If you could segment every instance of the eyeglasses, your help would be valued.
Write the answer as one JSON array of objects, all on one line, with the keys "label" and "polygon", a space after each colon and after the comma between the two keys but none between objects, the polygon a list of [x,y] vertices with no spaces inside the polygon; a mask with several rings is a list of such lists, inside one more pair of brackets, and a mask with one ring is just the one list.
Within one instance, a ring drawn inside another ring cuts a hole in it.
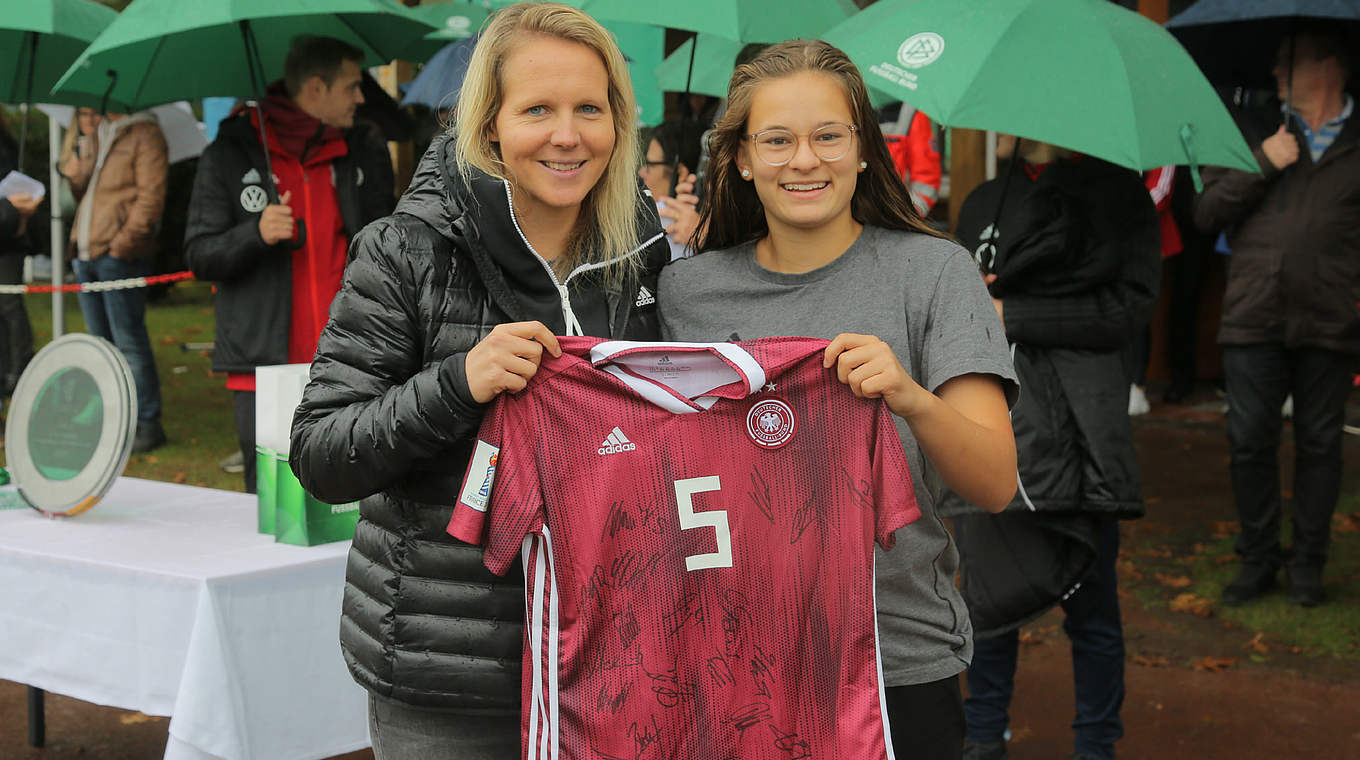
[{"label": "eyeglasses", "polygon": [[[791,161],[796,154],[799,138],[803,136],[786,129],[775,128],[743,136],[752,142],[757,156],[765,163],[773,167],[783,166]],[[833,123],[822,126],[806,135],[810,149],[820,160],[831,162],[839,160],[849,152],[854,134],[858,131],[857,126]]]}]

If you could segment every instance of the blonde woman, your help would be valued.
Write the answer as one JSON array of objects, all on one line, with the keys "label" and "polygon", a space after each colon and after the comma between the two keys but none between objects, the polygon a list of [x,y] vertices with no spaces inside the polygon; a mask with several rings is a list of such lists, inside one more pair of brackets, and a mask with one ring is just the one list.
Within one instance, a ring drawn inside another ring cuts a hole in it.
[{"label": "blonde woman", "polygon": [[525,388],[544,351],[559,354],[555,333],[644,340],[658,338],[654,297],[657,271],[670,255],[652,203],[639,189],[636,111],[624,58],[604,28],[579,11],[563,5],[522,3],[491,18],[470,61],[452,133],[433,142],[393,215],[368,226],[353,242],[343,288],[335,300],[292,431],[293,467],[308,491],[328,502],[363,501],[350,558],[341,621],[341,645],[354,678],[370,692],[370,728],[377,758],[508,758],[518,755],[523,579],[515,572],[501,579],[483,568],[481,548],[459,543],[445,531],[485,406],[500,393]]}]

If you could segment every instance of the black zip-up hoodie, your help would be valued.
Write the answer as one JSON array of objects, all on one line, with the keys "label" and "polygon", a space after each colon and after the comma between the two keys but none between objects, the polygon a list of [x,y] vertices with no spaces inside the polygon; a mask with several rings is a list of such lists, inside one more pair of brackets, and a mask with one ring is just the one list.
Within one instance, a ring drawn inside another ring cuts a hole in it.
[{"label": "black zip-up hoodie", "polygon": [[[496,577],[483,566],[481,549],[449,537],[446,529],[484,410],[468,394],[464,365],[466,353],[498,323],[539,319],[555,329],[566,323],[561,305],[528,296],[531,289],[513,283],[533,282],[533,264],[542,272],[536,291],[557,286],[516,228],[502,183],[480,175],[468,186],[456,174],[449,138],[438,138],[429,148],[395,213],[366,227],[353,242],[344,284],[333,305],[292,431],[291,466],[309,492],[331,503],[361,499],[361,516],[349,557],[340,631],[343,654],[356,680],[377,696],[420,708],[517,714],[524,602],[522,573]],[[583,326],[599,321],[612,339],[653,340],[659,336],[654,301],[656,275],[670,254],[650,199],[638,192],[641,276],[615,289],[587,276],[571,278],[572,306]]]}]

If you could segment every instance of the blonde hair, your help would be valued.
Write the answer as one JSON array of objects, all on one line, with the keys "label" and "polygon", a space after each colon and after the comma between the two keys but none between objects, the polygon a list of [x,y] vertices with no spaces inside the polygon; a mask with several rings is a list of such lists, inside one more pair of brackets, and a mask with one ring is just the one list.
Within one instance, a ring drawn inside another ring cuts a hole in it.
[{"label": "blonde hair", "polygon": [[534,36],[548,36],[580,44],[594,51],[604,64],[609,82],[608,100],[615,133],[614,147],[603,175],[583,200],[565,255],[567,269],[589,263],[611,262],[606,269],[606,279],[617,283],[640,267],[639,256],[628,256],[640,243],[636,218],[643,199],[637,188],[636,169],[640,161],[637,112],[626,60],[609,32],[586,13],[562,4],[520,2],[494,14],[483,30],[472,55],[454,114],[455,155],[460,174],[469,181],[474,168],[499,179],[509,180],[509,171],[488,135],[505,97],[501,73],[507,58],[518,44],[532,44]]}]

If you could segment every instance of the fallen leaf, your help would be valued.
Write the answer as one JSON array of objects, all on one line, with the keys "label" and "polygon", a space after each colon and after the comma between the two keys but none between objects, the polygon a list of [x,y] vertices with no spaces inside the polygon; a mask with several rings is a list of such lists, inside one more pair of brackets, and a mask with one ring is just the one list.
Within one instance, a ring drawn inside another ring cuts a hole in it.
[{"label": "fallen leaf", "polygon": [[1155,577],[1157,582],[1164,586],[1172,588],[1184,588],[1188,587],[1192,584],[1192,580],[1188,577],[1184,576],[1173,576],[1156,572]]},{"label": "fallen leaf", "polygon": [[144,457],[143,461],[148,464],[155,464],[159,461],[157,457],[153,455],[148,455]]},{"label": "fallen leaf", "polygon": [[1254,637],[1243,645],[1244,649],[1249,648],[1254,650],[1259,653],[1264,654],[1269,652],[1269,647],[1264,642],[1264,632],[1257,632]]},{"label": "fallen leaf", "polygon": [[1355,533],[1360,532],[1360,520],[1357,520],[1355,516],[1343,514],[1335,514],[1333,517],[1333,532],[1344,534]]},{"label": "fallen leaf", "polygon": [[1134,664],[1146,667],[1167,667],[1171,664],[1165,656],[1134,655],[1131,659]]},{"label": "fallen leaf", "polygon": [[1238,662],[1238,658],[1223,658],[1207,656],[1192,663],[1195,670],[1212,673],[1221,672],[1233,666]]},{"label": "fallen leaf", "polygon": [[179,471],[174,474],[172,481],[176,483],[185,483],[188,477],[187,472],[183,471]]},{"label": "fallen leaf", "polygon": [[129,713],[120,716],[120,722],[125,725],[129,725],[146,723],[153,720],[151,717],[139,712]]},{"label": "fallen leaf", "polygon": [[1225,555],[1220,555],[1214,559],[1215,564],[1223,565],[1237,561],[1237,557],[1232,554],[1227,554]]},{"label": "fallen leaf", "polygon": [[1169,548],[1163,547],[1149,547],[1141,549],[1136,552],[1136,556],[1155,558],[1169,558],[1173,556],[1172,552]]},{"label": "fallen leaf", "polygon": [[1172,612],[1185,612],[1208,618],[1213,612],[1212,602],[1206,598],[1200,597],[1192,593],[1181,593],[1171,601],[1169,607]]},{"label": "fallen leaf", "polygon": [[1237,522],[1233,521],[1216,521],[1211,524],[1211,528],[1214,533],[1214,537],[1219,538],[1232,535],[1238,532],[1239,526]]}]

